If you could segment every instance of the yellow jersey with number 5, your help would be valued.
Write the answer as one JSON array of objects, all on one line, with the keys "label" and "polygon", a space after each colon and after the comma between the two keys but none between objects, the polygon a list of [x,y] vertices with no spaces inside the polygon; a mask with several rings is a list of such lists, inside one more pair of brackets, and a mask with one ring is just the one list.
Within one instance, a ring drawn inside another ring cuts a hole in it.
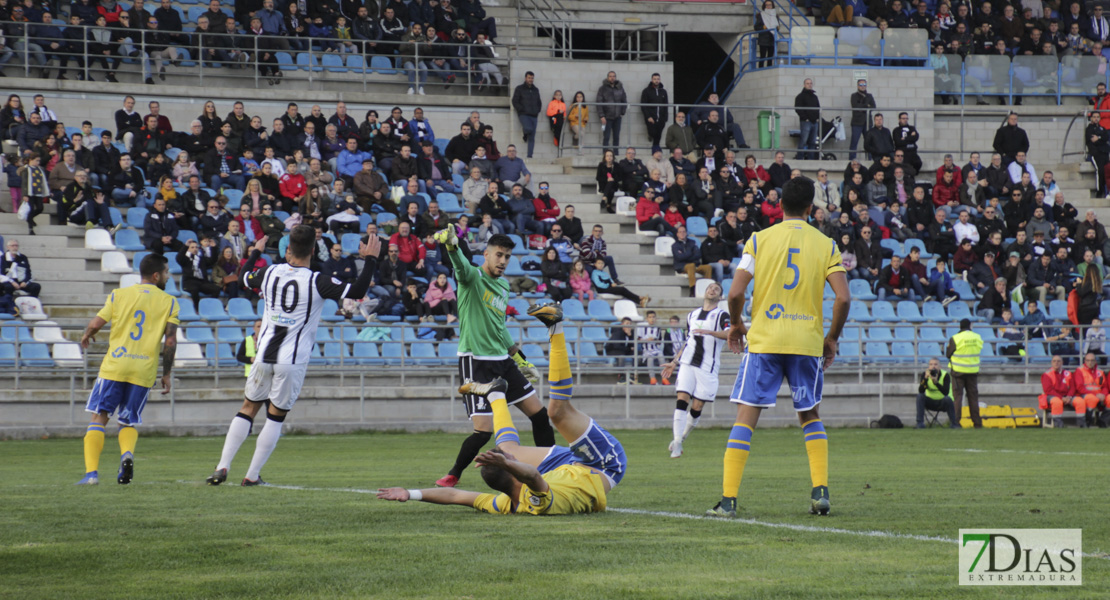
[{"label": "yellow jersey with number 5", "polygon": [[747,351],[755,353],[822,356],[824,336],[822,302],[826,279],[831,273],[844,272],[841,256],[835,242],[801,219],[788,219],[767,229],[754,233],[744,246],[744,254],[754,259],[754,264],[749,263],[754,277],[751,326],[747,335]]},{"label": "yellow jersey with number 5", "polygon": [[140,284],[113,291],[97,316],[112,324],[109,336],[109,349],[102,362],[100,372],[102,378],[149,388],[153,386],[157,378],[161,342],[168,323],[179,324],[178,316],[179,306],[176,299],[154,285]]}]

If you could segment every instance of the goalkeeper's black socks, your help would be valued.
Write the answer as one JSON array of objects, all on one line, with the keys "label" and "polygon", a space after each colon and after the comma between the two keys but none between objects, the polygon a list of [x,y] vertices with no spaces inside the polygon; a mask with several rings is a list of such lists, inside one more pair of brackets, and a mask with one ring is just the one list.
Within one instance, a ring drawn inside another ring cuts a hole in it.
[{"label": "goalkeeper's black socks", "polygon": [[[466,438],[462,444],[455,463],[449,472],[450,475],[460,478],[463,472],[473,461],[492,437],[492,432],[474,431],[471,435]],[[544,414],[546,418],[546,412]]]},{"label": "goalkeeper's black socks", "polygon": [[538,447],[550,447],[555,445],[555,433],[552,425],[550,422],[547,409],[543,407],[536,413],[529,417],[532,424],[534,445]]}]

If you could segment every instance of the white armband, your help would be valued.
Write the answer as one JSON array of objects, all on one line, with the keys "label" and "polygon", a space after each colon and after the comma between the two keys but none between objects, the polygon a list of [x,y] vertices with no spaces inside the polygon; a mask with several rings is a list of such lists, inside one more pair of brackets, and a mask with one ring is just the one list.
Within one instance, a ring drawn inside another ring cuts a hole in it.
[{"label": "white armband", "polygon": [[744,270],[750,273],[754,278],[755,272],[755,264],[754,257],[749,254],[744,254],[741,259],[736,271]]},{"label": "white armband", "polygon": [[410,489],[406,491],[408,491],[409,495],[409,500],[416,501],[422,501],[422,492],[417,489]]}]

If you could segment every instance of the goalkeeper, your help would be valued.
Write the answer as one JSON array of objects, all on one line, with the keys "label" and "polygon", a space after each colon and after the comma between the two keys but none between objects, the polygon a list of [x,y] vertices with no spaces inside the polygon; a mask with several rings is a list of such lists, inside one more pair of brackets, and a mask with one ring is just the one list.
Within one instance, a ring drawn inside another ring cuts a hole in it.
[{"label": "goalkeeper", "polygon": [[[505,324],[510,286],[503,276],[515,244],[508,236],[498,234],[491,237],[484,252],[485,261],[481,268],[473,266],[460,249],[454,225],[435,233],[435,240],[444,247],[454,269],[457,283],[458,309],[460,332],[458,350],[460,379],[482,384],[502,378],[509,384],[505,396],[509,406],[515,405],[531,420],[534,445],[541,447],[555,446],[554,431],[545,408],[533,388],[532,381],[539,381],[539,372],[526,359],[514,343]],[[474,431],[462,444],[454,465],[447,474],[435,483],[441,487],[455,487],[462,473],[474,460],[493,435],[493,412],[485,397],[466,393],[463,398],[468,416],[472,421]]]}]

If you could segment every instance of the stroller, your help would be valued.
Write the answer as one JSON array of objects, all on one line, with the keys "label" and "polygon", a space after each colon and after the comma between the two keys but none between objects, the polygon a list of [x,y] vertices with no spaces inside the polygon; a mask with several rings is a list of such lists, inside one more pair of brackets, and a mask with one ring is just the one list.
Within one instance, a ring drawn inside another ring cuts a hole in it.
[{"label": "stroller", "polygon": [[826,146],[831,145],[833,139],[842,140],[846,139],[843,122],[841,117],[835,117],[831,120],[826,120],[822,119],[819,137],[818,147],[822,148],[821,159],[828,161],[836,161],[836,155],[831,152],[825,151]]}]

